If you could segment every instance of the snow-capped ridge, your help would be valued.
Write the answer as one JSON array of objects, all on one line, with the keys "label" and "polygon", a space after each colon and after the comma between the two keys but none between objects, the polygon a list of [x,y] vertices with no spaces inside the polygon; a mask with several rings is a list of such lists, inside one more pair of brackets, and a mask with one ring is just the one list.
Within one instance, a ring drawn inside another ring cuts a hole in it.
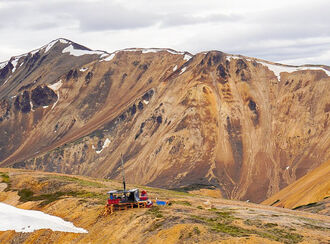
[{"label": "snow-capped ridge", "polygon": [[63,38],[59,38],[57,39],[56,39],[52,41],[46,45],[41,47],[39,50],[41,49],[45,49],[45,53],[47,53],[55,44],[59,42],[63,44],[67,44],[72,43],[71,41]]},{"label": "snow-capped ridge", "polygon": [[0,69],[3,69],[8,63],[8,61],[3,61],[5,62],[1,62],[0,65]]},{"label": "snow-capped ridge", "polygon": [[152,53],[163,52],[167,52],[176,55],[183,55],[184,60],[188,61],[193,55],[188,52],[184,51],[177,51],[172,49],[166,48],[128,48],[119,50],[115,51],[117,52],[137,52],[139,51],[143,53],[143,54]]},{"label": "snow-capped ridge", "polygon": [[103,51],[83,50],[74,48],[74,46],[73,45],[69,45],[69,46],[63,49],[62,52],[63,53],[68,53],[73,56],[91,55],[102,55],[106,53]]},{"label": "snow-capped ridge", "polygon": [[279,81],[280,81],[280,74],[283,72],[291,73],[293,72],[305,70],[320,70],[324,71],[327,75],[328,76],[330,76],[330,71],[320,66],[314,65],[303,65],[299,66],[282,64],[278,63],[273,63],[268,61],[255,58],[246,57],[241,55],[227,55],[225,59],[229,61],[232,59],[244,59],[248,61],[254,61],[265,66],[271,71],[272,71]]},{"label": "snow-capped ridge", "polygon": [[300,66],[292,66],[272,63],[259,61],[255,61],[265,66],[274,73],[278,80],[280,81],[280,74],[283,72],[291,73],[293,72],[305,70],[320,70],[324,71],[327,75],[328,76],[330,76],[330,71],[318,66],[306,66],[308,65]]},{"label": "snow-capped ridge", "polygon": [[115,57],[116,53],[116,52],[113,53],[109,55],[101,55],[100,59],[101,58],[103,57],[104,58],[100,60],[100,62],[105,61],[110,61]]}]

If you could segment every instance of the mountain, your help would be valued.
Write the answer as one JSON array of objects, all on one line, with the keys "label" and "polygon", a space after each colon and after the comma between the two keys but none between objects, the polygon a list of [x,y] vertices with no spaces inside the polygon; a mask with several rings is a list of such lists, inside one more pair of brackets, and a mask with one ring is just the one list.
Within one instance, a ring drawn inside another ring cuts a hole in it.
[{"label": "mountain", "polygon": [[194,55],[169,49],[144,49],[136,48],[120,50],[112,53],[94,51],[66,39],[58,39],[43,47],[0,64],[0,166],[75,174],[112,179],[121,179],[121,164],[120,157],[122,153],[127,182],[165,188],[199,189],[218,188],[224,198],[261,202],[330,159],[330,134],[329,125],[330,103],[330,67],[322,65],[289,66],[237,55],[232,55],[217,51],[202,52]]},{"label": "mountain", "polygon": [[[0,169],[0,200],[18,208],[15,212],[28,212],[31,223],[24,229],[0,231],[0,243],[7,243],[168,243],[225,243],[229,244],[242,243],[258,243],[262,244],[269,243],[330,243],[329,232],[330,225],[329,216],[315,214],[256,204],[209,197],[149,187],[139,189],[147,189],[149,197],[165,200],[169,200],[172,204],[168,206],[157,206],[149,209],[145,208],[138,208],[117,212],[107,216],[103,216],[107,190],[121,187],[120,183],[109,180],[78,176],[13,169]],[[43,224],[38,218],[47,214],[47,218],[41,220],[48,221],[47,225],[48,229],[39,229],[32,232],[27,231]],[[60,226],[64,231],[51,231],[56,226],[49,220],[56,217],[61,217],[55,221],[56,225],[60,222]],[[22,219],[9,221],[16,226],[24,224],[25,215]],[[1,185],[5,185],[5,190],[1,190]],[[41,210],[44,214],[31,210]],[[129,189],[138,186],[128,185]],[[71,222],[69,226],[62,221]],[[5,225],[0,223],[0,228]],[[4,228],[10,228],[8,224]]]},{"label": "mountain", "polygon": [[303,210],[313,212],[330,215],[329,209],[330,203],[330,160],[325,162],[318,167],[301,178],[283,189],[262,203],[265,204],[280,207]]}]

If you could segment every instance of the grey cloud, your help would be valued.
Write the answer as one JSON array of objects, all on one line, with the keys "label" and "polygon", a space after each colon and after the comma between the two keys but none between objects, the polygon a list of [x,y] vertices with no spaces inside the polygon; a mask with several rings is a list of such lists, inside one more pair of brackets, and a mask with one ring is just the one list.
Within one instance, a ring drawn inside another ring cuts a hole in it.
[{"label": "grey cloud", "polygon": [[161,21],[161,26],[164,27],[181,26],[186,25],[203,24],[207,23],[226,22],[236,22],[242,19],[242,16],[235,14],[228,15],[220,13],[216,14],[211,14],[207,16],[195,16],[184,14],[177,13],[175,14],[171,14],[163,16],[160,21]]},{"label": "grey cloud", "polygon": [[[247,4],[251,7],[237,12],[234,4],[223,8],[219,1],[212,1],[213,5],[208,5],[199,1],[187,0],[176,4],[174,0],[169,2],[162,1],[162,3],[137,0],[133,2],[124,1],[56,0],[0,0],[0,30],[2,35],[7,37],[0,40],[0,45],[12,47],[22,43],[26,46],[29,41],[26,36],[34,36],[32,46],[42,45],[49,36],[53,39],[60,35],[78,42],[84,42],[88,47],[92,41],[96,48],[113,44],[121,46],[128,45],[142,46],[147,45],[167,45],[182,50],[197,52],[203,50],[215,49],[233,53],[272,60],[291,59],[307,57],[317,57],[330,50],[330,17],[329,13],[330,2],[326,0],[302,1],[293,1],[300,4],[284,5],[280,8],[261,11],[262,8],[253,8],[254,1]],[[96,36],[101,40],[99,45],[93,40]],[[121,38],[129,36],[129,41]],[[111,38],[118,38],[112,42],[111,42]],[[241,4],[238,0],[236,4]],[[274,2],[273,6],[278,6]]]},{"label": "grey cloud", "polygon": [[146,13],[142,12],[134,11],[117,6],[109,6],[108,9],[100,9],[97,7],[92,7],[88,9],[84,9],[76,14],[80,22],[80,27],[82,31],[94,31],[111,30],[132,29],[153,26],[157,21],[158,16],[151,13]]},{"label": "grey cloud", "polygon": [[158,15],[141,10],[128,8],[118,3],[114,3],[110,1],[106,1],[99,4],[91,2],[83,2],[69,1],[63,7],[63,3],[59,3],[55,2],[51,3],[44,3],[40,5],[39,9],[55,16],[60,14],[72,22],[76,21],[80,30],[84,32],[91,32],[109,30],[121,30],[148,27],[154,25],[157,21]]},{"label": "grey cloud", "polygon": [[4,5],[4,7],[0,8],[0,29],[14,29],[18,30],[22,29],[27,30],[25,29],[36,30],[42,30],[57,27],[61,23],[61,19],[56,18],[56,16],[47,14],[49,13],[38,10],[38,5],[33,5],[31,1],[14,1]]},{"label": "grey cloud", "polygon": [[30,26],[31,29],[38,30],[50,29],[54,28],[59,27],[59,23],[51,22],[44,22],[42,23],[38,23],[31,25]]}]

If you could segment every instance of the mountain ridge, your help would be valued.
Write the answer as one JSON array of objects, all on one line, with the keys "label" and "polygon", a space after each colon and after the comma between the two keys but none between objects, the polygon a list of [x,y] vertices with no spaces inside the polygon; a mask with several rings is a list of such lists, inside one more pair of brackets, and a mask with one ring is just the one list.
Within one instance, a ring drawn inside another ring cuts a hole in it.
[{"label": "mountain ridge", "polygon": [[[78,47],[79,46],[84,49],[90,51],[97,51],[102,52],[109,55],[117,53],[121,51],[146,51],[150,50],[150,51],[154,50],[155,52],[160,51],[167,51],[172,52],[177,54],[186,53],[192,56],[200,54],[206,54],[209,52],[221,52],[223,51],[215,50],[203,51],[193,54],[187,51],[178,51],[172,48],[154,48],[156,47],[144,48],[134,47],[119,49],[112,52],[110,52],[103,50],[98,49],[94,50],[70,40],[65,38],[60,37],[51,41],[47,44],[40,47],[19,55],[13,56],[8,60],[0,62],[0,65],[6,63],[12,59],[28,55],[29,53],[33,53],[46,48],[53,45],[53,43],[62,42],[72,43]],[[297,65],[286,64],[279,62],[273,62],[265,59],[252,57],[244,55],[238,54],[232,54],[224,52],[227,55],[232,57],[249,59],[262,62],[289,67],[321,67],[330,70],[330,66],[329,65],[319,64],[307,64],[309,63]]]},{"label": "mountain ridge", "polygon": [[[114,178],[119,177],[119,155],[124,154],[125,168],[130,180],[135,183],[174,188],[182,186],[217,186],[225,197],[260,202],[302,176],[329,158],[329,131],[327,122],[329,115],[329,66],[287,66],[242,56],[226,54],[218,51],[203,52],[193,55],[168,49],[126,49],[105,54],[98,51],[76,49],[59,40],[49,48],[48,52],[40,51],[16,63],[14,72],[0,78],[1,119],[0,126],[0,165],[77,174],[84,174],[96,177]],[[33,94],[42,94],[43,101],[35,100]],[[301,121],[296,121],[296,116],[303,115]],[[58,84],[58,89],[51,89],[53,84]],[[3,67],[0,72],[11,67]]]}]

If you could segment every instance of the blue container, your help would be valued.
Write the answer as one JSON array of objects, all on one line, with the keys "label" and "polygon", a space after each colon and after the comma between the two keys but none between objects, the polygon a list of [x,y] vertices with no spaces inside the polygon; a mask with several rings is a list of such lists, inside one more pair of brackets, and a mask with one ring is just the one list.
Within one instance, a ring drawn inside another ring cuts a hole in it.
[{"label": "blue container", "polygon": [[166,201],[164,201],[156,200],[156,204],[161,206],[165,206],[166,205]]}]

